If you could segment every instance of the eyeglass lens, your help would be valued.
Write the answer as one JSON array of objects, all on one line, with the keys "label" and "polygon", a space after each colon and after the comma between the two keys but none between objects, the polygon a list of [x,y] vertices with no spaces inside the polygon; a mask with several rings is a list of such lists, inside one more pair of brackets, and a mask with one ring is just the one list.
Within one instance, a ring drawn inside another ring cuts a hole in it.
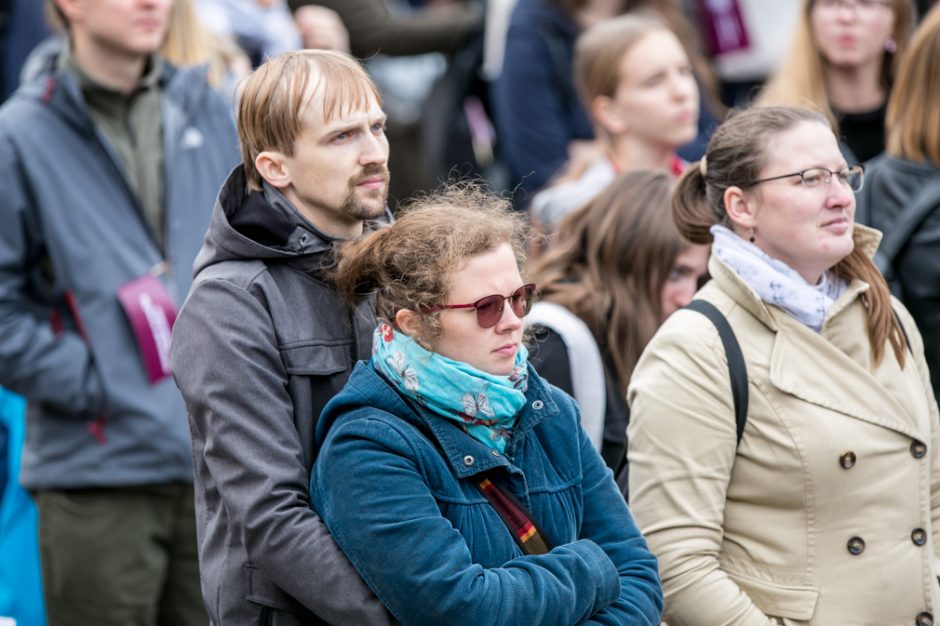
[{"label": "eyeglass lens", "polygon": [[837,177],[840,182],[848,186],[854,191],[860,191],[863,179],[863,171],[859,166],[854,166],[838,172],[832,172],[825,168],[813,168],[805,171],[801,174],[804,185],[810,187],[814,187],[822,183],[830,184],[833,174]]},{"label": "eyeglass lens", "polygon": [[474,305],[476,312],[478,325],[482,328],[490,328],[496,325],[502,316],[505,301],[508,299],[513,312],[517,317],[521,318],[528,314],[531,307],[533,289],[533,285],[524,285],[515,291],[507,298],[500,295],[491,295],[478,300]]}]

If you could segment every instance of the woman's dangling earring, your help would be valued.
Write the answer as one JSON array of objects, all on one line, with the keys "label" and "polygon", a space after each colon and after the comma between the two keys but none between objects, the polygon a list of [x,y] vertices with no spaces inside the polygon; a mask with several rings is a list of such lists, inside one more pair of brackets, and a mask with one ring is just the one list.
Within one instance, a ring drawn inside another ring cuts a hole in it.
[{"label": "woman's dangling earring", "polygon": [[893,37],[889,37],[886,41],[884,47],[887,52],[893,54],[897,51],[897,44]]},{"label": "woman's dangling earring", "polygon": [[754,232],[755,232],[753,227],[749,228],[749,242],[754,244],[755,240],[755,236]]}]

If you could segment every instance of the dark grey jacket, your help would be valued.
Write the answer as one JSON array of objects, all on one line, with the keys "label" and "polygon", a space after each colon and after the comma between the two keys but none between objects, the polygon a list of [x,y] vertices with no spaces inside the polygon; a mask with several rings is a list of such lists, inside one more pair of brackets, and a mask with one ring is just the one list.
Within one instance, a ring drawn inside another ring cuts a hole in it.
[{"label": "dark grey jacket", "polygon": [[[940,253],[940,205],[916,229],[905,246],[900,249],[894,263],[895,275],[901,286],[900,297],[914,319],[923,338],[926,357],[935,395],[940,395]],[[926,184],[940,177],[940,168],[930,163],[910,161],[885,154],[866,163],[865,185],[860,193],[859,206],[867,207],[866,214],[857,216],[858,221],[874,227],[886,234],[890,233],[903,211],[908,208]]]},{"label": "dark grey jacket", "polygon": [[211,201],[238,156],[234,124],[227,104],[207,86],[204,69],[176,69],[165,63],[160,77],[164,151],[166,251],[159,248],[130,187],[120,157],[91,121],[74,75],[53,71],[54,55],[49,55],[38,79],[20,89],[0,111],[0,384],[28,398],[29,416],[20,480],[29,488],[70,488],[149,484],[192,480],[190,446],[183,402],[171,379],[149,385],[130,327],[115,295],[119,286],[145,273],[166,255],[173,272],[164,278],[165,287],[180,305],[191,284],[190,268],[208,224]]},{"label": "dark grey jacket", "polygon": [[189,411],[196,476],[197,529],[203,594],[214,626],[321,623],[313,612],[329,623],[388,624],[389,615],[353,570],[309,504],[309,476],[313,458],[314,426],[325,403],[342,388],[356,360],[370,358],[374,315],[371,302],[364,302],[355,312],[341,302],[323,273],[333,262],[335,240],[317,231],[272,187],[246,196],[241,166],[233,172],[220,193],[202,251],[197,258],[193,288],[175,325],[172,352],[173,370]]}]

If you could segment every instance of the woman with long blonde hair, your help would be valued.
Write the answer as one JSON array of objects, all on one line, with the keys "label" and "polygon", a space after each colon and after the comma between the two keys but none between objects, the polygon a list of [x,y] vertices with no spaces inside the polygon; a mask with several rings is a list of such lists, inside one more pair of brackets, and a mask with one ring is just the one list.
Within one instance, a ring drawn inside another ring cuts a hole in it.
[{"label": "woman with long blonde hair", "polygon": [[533,198],[531,212],[540,224],[553,228],[564,216],[590,200],[619,173],[632,168],[658,168],[678,176],[686,163],[675,153],[679,147],[695,139],[698,132],[699,108],[699,92],[690,59],[682,43],[666,24],[650,14],[626,14],[607,20],[592,27],[577,39],[574,57],[574,77],[582,103],[588,111],[594,126],[600,153],[587,160],[573,159],[551,185]]},{"label": "woman with long blonde hair", "polygon": [[915,10],[910,0],[804,0],[788,54],[761,92],[757,101],[757,105],[791,105],[815,108],[826,116],[836,133],[851,152],[850,161],[864,162],[884,150],[884,118],[888,95],[901,57],[907,45],[914,24]]},{"label": "woman with long blonde hair", "polygon": [[166,37],[160,53],[174,65],[207,65],[209,84],[229,99],[234,99],[236,83],[250,73],[252,68],[250,61],[234,41],[211,31],[202,23],[193,0],[175,0]]}]

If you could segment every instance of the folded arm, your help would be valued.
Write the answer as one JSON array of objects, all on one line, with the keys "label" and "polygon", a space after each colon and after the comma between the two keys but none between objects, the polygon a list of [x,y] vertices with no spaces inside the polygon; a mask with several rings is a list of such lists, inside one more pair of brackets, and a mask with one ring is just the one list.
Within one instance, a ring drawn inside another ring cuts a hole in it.
[{"label": "folded arm", "polygon": [[[397,618],[406,624],[503,625],[580,623],[619,598],[621,591],[621,574],[604,550],[592,540],[583,539],[553,548],[548,554],[515,558],[497,567],[486,567],[474,562],[464,537],[443,514],[418,464],[407,434],[381,420],[359,419],[334,427],[315,465],[312,487],[315,507],[322,513],[336,539],[359,572]],[[506,532],[501,526],[492,532]],[[480,507],[490,507],[484,500]]]}]

